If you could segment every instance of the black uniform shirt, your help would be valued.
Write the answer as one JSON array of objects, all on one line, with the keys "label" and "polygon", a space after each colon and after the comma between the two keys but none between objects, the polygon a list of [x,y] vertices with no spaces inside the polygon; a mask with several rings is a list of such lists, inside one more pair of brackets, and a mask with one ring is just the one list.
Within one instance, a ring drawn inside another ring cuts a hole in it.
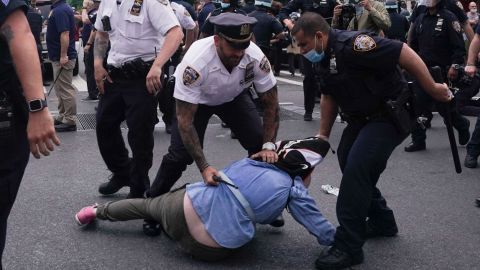
[{"label": "black uniform shirt", "polygon": [[307,12],[314,12],[320,15],[326,19],[330,25],[333,15],[333,11],[336,4],[336,0],[291,0],[288,4],[281,9],[279,13],[279,18],[282,23],[284,19],[289,18],[289,15],[293,12],[298,12],[299,9],[301,9],[302,13]]},{"label": "black uniform shirt", "polygon": [[[0,85],[2,85],[12,78],[12,76],[15,72],[9,50],[8,44],[4,38],[0,38]],[[0,27],[3,25],[9,15],[18,9],[22,9],[25,13],[28,11],[28,7],[25,2],[26,1],[20,0],[7,0],[5,6],[5,1],[0,1]]]},{"label": "black uniform shirt", "polygon": [[[459,22],[463,25],[468,19],[463,9],[456,5],[456,0],[445,0],[445,5],[444,3],[445,8],[454,14],[457,18]],[[409,19],[411,23],[412,22],[416,22],[415,21],[419,14],[425,13],[425,11],[429,9],[424,5],[419,5],[413,12]]]},{"label": "black uniform shirt", "polygon": [[[228,12],[220,8],[213,10],[209,16],[206,20],[201,30],[205,37],[212,36],[214,33],[214,25],[210,22],[209,18],[212,16],[216,16],[219,15],[224,12]],[[244,11],[238,8],[236,8],[230,12],[246,15],[247,15]]]},{"label": "black uniform shirt", "polygon": [[331,95],[344,113],[360,117],[367,116],[377,113],[383,109],[384,101],[391,98],[395,98],[407,85],[405,80],[398,66],[399,57],[403,46],[402,42],[379,37],[372,33],[331,29],[329,34],[327,47],[325,51],[325,57],[320,63],[315,65],[316,72],[322,79],[322,84],[321,90],[322,94]]},{"label": "black uniform shirt", "polygon": [[282,24],[272,15],[268,13],[263,9],[259,9],[252,12],[247,16],[253,17],[257,19],[257,23],[253,26],[253,33],[255,37],[256,44],[260,47],[270,48],[270,41],[272,37],[272,34],[276,35],[282,32],[283,30]]},{"label": "black uniform shirt", "polygon": [[452,64],[463,64],[466,53],[465,46],[461,32],[461,27],[459,22],[453,13],[445,9],[442,9],[432,16],[428,11],[418,16],[415,22],[415,28],[412,37],[411,46],[419,55],[428,67],[440,66],[442,69]]},{"label": "black uniform shirt", "polygon": [[389,12],[390,19],[391,23],[391,27],[385,31],[385,36],[389,38],[390,39],[394,39],[399,40],[403,42],[406,42],[406,36],[409,29],[410,25],[407,19],[404,15],[399,14],[396,12]]}]

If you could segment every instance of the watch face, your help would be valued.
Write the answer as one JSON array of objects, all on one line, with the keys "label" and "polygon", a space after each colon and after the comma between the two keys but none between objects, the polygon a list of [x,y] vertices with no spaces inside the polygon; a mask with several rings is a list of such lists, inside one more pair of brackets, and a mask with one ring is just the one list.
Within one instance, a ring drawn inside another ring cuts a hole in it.
[{"label": "watch face", "polygon": [[32,112],[40,110],[43,108],[41,100],[33,100],[28,103],[29,105],[29,110]]}]

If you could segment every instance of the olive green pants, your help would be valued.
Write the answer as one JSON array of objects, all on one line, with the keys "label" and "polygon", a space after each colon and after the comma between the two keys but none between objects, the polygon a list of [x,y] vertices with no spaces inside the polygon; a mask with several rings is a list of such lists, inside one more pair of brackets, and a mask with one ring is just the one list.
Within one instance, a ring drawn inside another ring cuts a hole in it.
[{"label": "olive green pants", "polygon": [[183,207],[184,197],[186,190],[182,188],[154,198],[140,199],[126,199],[97,206],[97,218],[105,220],[116,221],[123,221],[137,219],[152,219],[158,222],[164,231],[170,238],[179,243],[180,247],[196,259],[207,261],[215,261],[223,259],[232,253],[233,249],[208,247],[196,241],[190,234],[186,222]]}]

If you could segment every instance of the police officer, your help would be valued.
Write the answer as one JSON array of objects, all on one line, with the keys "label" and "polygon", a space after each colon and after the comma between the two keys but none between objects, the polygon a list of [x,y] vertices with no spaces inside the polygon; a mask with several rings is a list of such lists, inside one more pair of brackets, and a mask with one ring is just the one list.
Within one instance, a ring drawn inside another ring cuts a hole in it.
[{"label": "police officer", "polygon": [[211,12],[209,16],[206,20],[201,30],[200,38],[203,38],[211,36],[214,34],[214,24],[211,23],[209,19],[214,16],[217,16],[223,13],[227,13],[228,12],[232,13],[236,13],[244,15],[248,15],[243,10],[239,8],[238,4],[238,0],[221,0],[220,5],[221,3],[221,7],[216,9]]},{"label": "police officer", "polygon": [[398,66],[406,70],[416,77],[424,88],[437,100],[447,101],[451,98],[447,86],[443,84],[436,84],[419,56],[405,44],[398,41],[386,39],[360,32],[336,30],[330,28],[326,21],[320,15],[313,13],[304,13],[295,24],[292,32],[306,58],[315,63],[317,71],[323,78],[320,127],[318,136],[327,140],[339,109],[348,124],[344,130],[338,148],[338,159],[343,174],[337,204],[337,216],[340,225],[337,229],[333,246],[323,251],[316,262],[317,269],[340,269],[363,262],[362,246],[368,236],[393,236],[398,232],[393,212],[387,205],[376,184],[393,150],[404,140],[408,133],[408,121],[397,121],[396,112],[409,119],[409,93],[407,85]]},{"label": "police officer", "polygon": [[[216,184],[212,177],[218,174],[217,170],[209,164],[202,149],[204,136],[210,117],[214,114],[218,115],[236,134],[242,146],[247,150],[249,154],[269,162],[273,162],[277,160],[274,143],[279,124],[279,113],[276,83],[267,58],[256,45],[250,42],[252,35],[252,25],[257,21],[253,18],[233,13],[226,13],[209,18],[215,25],[215,35],[195,42],[185,56],[175,72],[176,79],[174,96],[176,100],[176,115],[172,127],[171,144],[167,153],[164,157],[156,177],[148,193],[149,197],[156,197],[169,191],[189,164],[195,162],[206,184]],[[254,83],[264,106],[263,129],[262,123],[247,89]]]},{"label": "police officer", "polygon": [[[466,52],[461,31],[461,27],[459,22],[453,13],[444,8],[443,1],[435,0],[430,2],[427,10],[423,13],[419,14],[415,22],[415,28],[412,36],[411,47],[417,52],[428,67],[440,66],[445,79],[454,80],[458,74],[453,65],[458,65],[463,64]],[[426,149],[426,130],[422,125],[421,120],[416,122],[412,130],[412,142],[404,148],[406,152],[412,152]],[[467,144],[470,138],[469,127],[469,120],[459,114],[457,111],[453,110],[451,114],[453,126],[459,131],[459,143],[463,145]],[[425,93],[425,91],[415,85],[416,103],[417,116],[421,116],[425,111],[429,111],[433,102],[432,98]],[[446,117],[446,111],[444,106],[436,106],[442,117]]]},{"label": "police officer", "polygon": [[[476,168],[478,165],[478,158],[480,155],[480,113],[477,117],[476,125],[469,143],[468,143],[466,147],[467,153],[464,162],[464,166],[468,168]],[[480,27],[477,26],[475,35],[469,48],[467,64],[465,68],[465,71],[468,75],[473,77],[477,72],[478,59],[478,55],[480,51]],[[476,201],[478,206],[480,206],[480,197]]]},{"label": "police officer", "polygon": [[[297,12],[300,8],[304,14],[304,12],[314,12],[321,15],[330,23],[333,16],[333,11],[336,4],[336,0],[293,0],[280,10],[279,17],[281,22],[290,30],[292,29],[294,24],[289,16],[293,12]],[[304,102],[305,113],[304,118],[305,121],[312,121],[313,119],[312,115],[315,103],[315,98],[319,91],[311,63],[307,59],[303,59],[304,63],[304,69],[305,75],[303,80]]]},{"label": "police officer", "polygon": [[270,54],[270,46],[271,48],[270,39],[282,39],[285,37],[282,24],[272,15],[266,11],[271,8],[272,0],[256,0],[255,3],[256,10],[248,14],[248,16],[253,17],[257,19],[257,23],[253,26],[253,33],[255,37],[255,42],[260,48],[264,54],[268,57]]},{"label": "police officer", "polygon": [[174,70],[179,63],[183,54],[188,50],[191,45],[196,39],[195,30],[197,25],[193,18],[183,4],[173,1],[170,3],[184,33],[184,40],[177,49],[174,54],[166,64],[164,68],[164,72],[167,76],[167,82],[164,81],[165,86],[157,96],[160,110],[163,114],[162,119],[165,124],[166,133],[171,134],[171,127],[174,110],[173,88],[173,84],[169,83],[172,78]]},{"label": "police officer", "polygon": [[93,101],[98,101],[98,91],[95,80],[94,73],[94,43],[96,32],[95,28],[93,26],[95,23],[97,17],[97,13],[100,2],[99,0],[95,0],[91,6],[88,1],[84,1],[82,12],[82,23],[83,21],[82,37],[84,49],[84,56],[85,72],[88,92],[88,96],[81,100],[86,102]]},{"label": "police officer", "polygon": [[[99,90],[102,95],[97,112],[97,138],[100,152],[108,168],[113,174],[109,181],[100,185],[99,190],[100,194],[111,194],[117,192],[122,186],[130,186],[129,197],[142,197],[144,192],[149,186],[148,171],[152,165],[153,147],[153,130],[157,120],[156,101],[155,94],[162,90],[161,79],[162,67],[175,52],[183,38],[183,34],[168,0],[124,0],[120,3],[115,1],[102,1],[99,8],[95,25],[97,32],[95,40],[94,55],[95,79]],[[133,157],[129,160],[128,151],[125,147],[119,124],[125,119],[128,127],[128,139]],[[107,51],[109,40],[111,48],[108,54],[106,70],[103,64]]]},{"label": "police officer", "polygon": [[407,19],[404,15],[398,13],[398,4],[396,0],[386,0],[385,7],[388,11],[391,24],[390,28],[385,30],[385,37],[402,41],[402,42],[406,42],[406,38],[410,25]]},{"label": "police officer", "polygon": [[28,7],[24,1],[18,0],[5,0],[0,2],[0,147],[1,151],[0,158],[0,269],[3,269],[1,260],[5,244],[7,225],[7,220],[16,197],[29,157],[29,149],[35,158],[40,158],[40,154],[47,156],[54,148],[53,143],[59,146],[60,142],[56,136],[52,118],[48,110],[46,101],[43,91],[39,59],[35,40],[30,30],[26,17]]}]

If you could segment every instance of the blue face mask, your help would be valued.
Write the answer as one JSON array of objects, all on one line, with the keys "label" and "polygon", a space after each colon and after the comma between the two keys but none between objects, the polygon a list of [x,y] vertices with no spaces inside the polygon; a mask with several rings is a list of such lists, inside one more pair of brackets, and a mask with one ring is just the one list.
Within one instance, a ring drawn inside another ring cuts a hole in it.
[{"label": "blue face mask", "polygon": [[317,42],[317,38],[315,35],[315,44],[313,49],[302,55],[306,58],[311,62],[314,63],[320,62],[324,57],[323,44],[322,42],[322,51],[323,52],[319,53],[315,50]]},{"label": "blue face mask", "polygon": [[226,9],[230,7],[230,3],[223,3],[222,1],[221,6],[221,8],[224,9]]}]

